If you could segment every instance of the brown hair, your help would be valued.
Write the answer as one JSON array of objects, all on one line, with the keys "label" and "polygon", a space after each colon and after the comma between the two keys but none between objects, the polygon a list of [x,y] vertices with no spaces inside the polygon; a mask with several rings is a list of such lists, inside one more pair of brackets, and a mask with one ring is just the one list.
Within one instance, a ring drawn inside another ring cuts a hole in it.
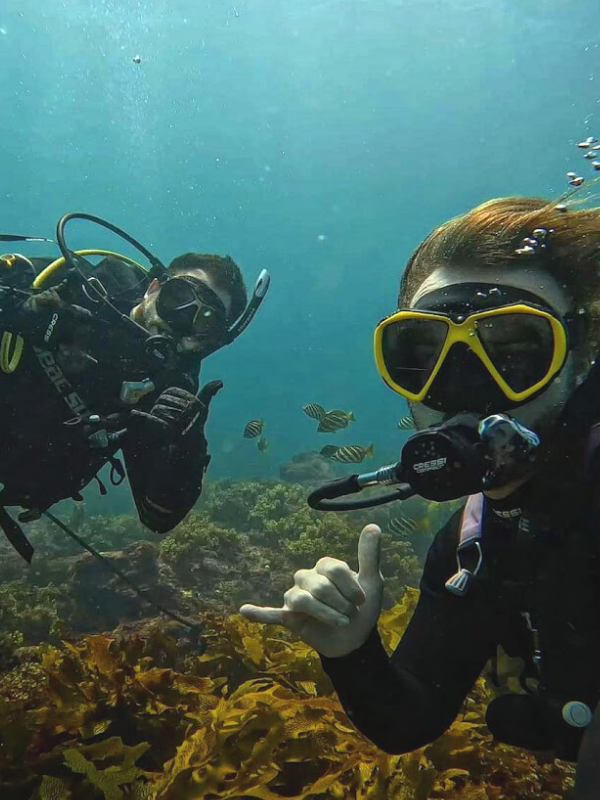
[{"label": "brown hair", "polygon": [[168,265],[168,272],[172,274],[188,273],[198,269],[202,270],[212,277],[216,287],[228,293],[231,298],[231,308],[228,317],[228,323],[235,321],[243,312],[247,303],[247,292],[243,277],[239,268],[230,256],[223,256],[190,252],[177,257]]},{"label": "brown hair", "polygon": [[[585,307],[590,315],[591,331],[597,339],[600,335],[600,207],[561,210],[558,202],[550,202],[542,198],[522,197],[509,197],[489,200],[463,215],[453,218],[436,229],[421,243],[410,258],[401,280],[398,306],[406,305],[426,278],[438,267],[472,263],[509,270],[526,270],[532,267],[541,269],[552,275],[572,299],[575,307]],[[549,231],[547,248],[530,255],[519,255],[515,253],[524,238],[530,236],[535,228],[544,228]]]}]

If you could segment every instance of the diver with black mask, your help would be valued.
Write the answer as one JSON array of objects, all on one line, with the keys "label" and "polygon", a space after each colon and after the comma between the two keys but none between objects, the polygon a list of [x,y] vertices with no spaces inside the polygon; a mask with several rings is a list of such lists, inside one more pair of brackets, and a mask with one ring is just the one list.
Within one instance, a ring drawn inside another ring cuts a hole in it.
[{"label": "diver with black mask", "polygon": [[[178,257],[167,267],[127,233],[106,221],[88,214],[68,214],[58,222],[56,240],[62,254],[59,258],[30,258],[14,252],[0,256],[0,434],[0,525],[19,553],[29,562],[34,552],[19,525],[6,511],[6,506],[22,506],[19,523],[34,520],[63,498],[81,499],[81,490],[95,477],[102,494],[107,490],[97,474],[106,464],[111,464],[110,481],[116,485],[127,477],[141,522],[153,532],[166,533],[179,523],[198,499],[210,457],[204,431],[211,402],[223,383],[214,380],[199,389],[199,373],[203,359],[235,340],[253,318],[269,287],[269,273],[262,272],[249,303],[241,271],[230,257],[190,253]],[[82,219],[105,227],[138,249],[151,264],[147,269],[129,256],[105,250],[70,250],[65,241],[65,225],[72,219]],[[21,243],[39,238],[1,233],[0,241]],[[94,255],[104,257],[94,266],[88,259]],[[126,468],[115,455],[121,450]]]},{"label": "diver with black mask", "polygon": [[[239,611],[253,621],[284,625],[316,649],[349,718],[361,732],[388,753],[404,753],[426,745],[448,730],[479,675],[503,654],[522,659],[519,694],[502,687],[487,709],[487,723],[495,740],[574,761],[600,695],[600,569],[599,565],[600,379],[594,360],[600,348],[599,298],[600,208],[576,210],[540,199],[514,197],[489,201],[433,230],[411,257],[401,282],[398,310],[380,322],[375,333],[375,354],[379,372],[388,385],[408,401],[418,432],[406,442],[399,463],[375,472],[336,481],[313,493],[309,501],[315,508],[345,510],[418,495],[439,501],[469,495],[467,503],[437,534],[428,552],[415,613],[394,653],[389,657],[376,630],[384,593],[380,566],[380,528],[368,524],[359,536],[357,572],[335,557],[322,557],[313,568],[298,571],[280,609],[246,604]],[[360,502],[334,500],[377,484],[393,487],[385,496]]]}]

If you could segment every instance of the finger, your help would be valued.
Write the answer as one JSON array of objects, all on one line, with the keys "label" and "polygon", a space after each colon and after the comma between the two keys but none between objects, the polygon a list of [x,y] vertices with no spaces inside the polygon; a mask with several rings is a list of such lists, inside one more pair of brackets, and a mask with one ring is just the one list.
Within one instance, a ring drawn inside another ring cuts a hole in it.
[{"label": "finger", "polygon": [[145,420],[145,421],[155,425],[160,425],[165,428],[169,428],[169,423],[163,420],[158,417],[153,415],[146,412],[141,411],[137,409],[132,409],[130,413],[131,417]]},{"label": "finger", "polygon": [[208,383],[204,386],[198,395],[198,400],[204,404],[207,409],[210,403],[215,396],[223,387],[223,382],[219,380],[215,380]]},{"label": "finger", "polygon": [[285,601],[284,610],[288,610],[297,614],[303,614],[331,627],[338,627],[348,625],[350,621],[349,617],[340,613],[333,608],[318,600],[309,592],[296,586],[285,593],[284,598]]},{"label": "finger", "polygon": [[266,607],[262,607],[250,604],[244,604],[239,608],[239,613],[250,621],[268,624],[276,624],[283,625],[284,613],[284,609],[280,608]]},{"label": "finger", "polygon": [[173,386],[168,388],[163,391],[162,396],[178,397],[184,400],[190,400],[194,395],[187,390],[177,386]]},{"label": "finger", "polygon": [[83,307],[77,305],[73,305],[68,307],[70,312],[75,318],[80,319],[91,319],[93,315],[89,310]]},{"label": "finger", "polygon": [[181,417],[181,410],[175,410],[162,405],[158,405],[153,408],[153,412],[152,416],[166,423],[177,423]]},{"label": "finger", "polygon": [[381,539],[381,529],[376,524],[369,524],[362,529],[358,544],[358,580],[380,578]]},{"label": "finger", "polygon": [[186,410],[190,405],[191,400],[195,400],[195,398],[188,398],[186,399],[181,397],[168,394],[162,394],[157,401],[156,406],[172,409],[181,410]]},{"label": "finger", "polygon": [[362,605],[366,599],[364,591],[359,582],[357,574],[345,562],[329,557],[324,557],[317,562],[315,569],[319,574],[325,576],[353,606]]},{"label": "finger", "polygon": [[350,618],[356,610],[357,603],[351,602],[342,594],[334,583],[327,577],[317,574],[312,570],[299,570],[295,576],[295,582],[296,586],[309,592],[314,597],[321,602],[337,611],[341,614]]}]

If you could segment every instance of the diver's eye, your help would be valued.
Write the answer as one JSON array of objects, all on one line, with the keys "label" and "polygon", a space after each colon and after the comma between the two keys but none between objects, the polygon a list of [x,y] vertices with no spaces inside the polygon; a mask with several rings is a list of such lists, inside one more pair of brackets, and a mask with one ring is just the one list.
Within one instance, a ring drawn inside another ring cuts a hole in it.
[{"label": "diver's eye", "polygon": [[510,356],[536,354],[540,349],[537,343],[533,342],[516,341],[512,342],[501,342],[495,344],[495,350],[500,354]]}]

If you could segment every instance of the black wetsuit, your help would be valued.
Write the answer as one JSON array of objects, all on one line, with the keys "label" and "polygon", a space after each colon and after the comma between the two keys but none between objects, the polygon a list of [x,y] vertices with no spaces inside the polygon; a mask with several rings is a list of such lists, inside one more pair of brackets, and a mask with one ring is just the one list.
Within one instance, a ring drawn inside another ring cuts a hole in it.
[{"label": "black wetsuit", "polygon": [[[534,481],[503,502],[488,503],[482,526],[483,567],[465,597],[452,595],[444,584],[457,571],[456,552],[462,511],[457,513],[437,535],[427,555],[417,607],[406,631],[391,658],[386,654],[376,628],[362,647],[343,658],[320,657],[347,714],[357,728],[382,749],[393,754],[411,751],[436,739],[451,725],[478,676],[500,643],[509,655],[524,657],[529,675],[540,678],[535,694],[504,694],[492,701],[487,712],[487,724],[497,740],[525,748],[551,750],[559,757],[575,761],[584,729],[570,726],[562,718],[563,705],[574,700],[584,702],[593,712],[600,694],[600,572],[598,568],[599,517],[589,495],[593,482],[586,482],[567,460],[552,489],[542,479]],[[531,628],[539,630],[539,647],[542,653],[540,674],[533,664],[534,638]],[[573,478],[569,486],[563,485],[568,474]],[[529,612],[529,625],[522,612]]]},{"label": "black wetsuit", "polygon": [[[72,371],[66,366],[56,372],[57,349],[53,335],[46,341],[49,325],[46,319],[39,328],[35,315],[25,313],[18,306],[1,314],[0,330],[23,334],[25,345],[18,368],[11,375],[0,371],[0,482],[5,485],[0,494],[0,503],[44,510],[59,500],[77,495],[106,463],[114,458],[117,451],[122,448],[128,479],[141,521],[151,530],[161,533],[169,531],[186,515],[200,495],[204,472],[209,460],[202,425],[196,425],[185,438],[172,443],[152,436],[152,426],[130,417],[131,408],[149,412],[161,391],[175,385],[196,394],[200,364],[198,358],[190,358],[152,376],[156,388],[133,407],[118,399],[124,381],[140,380],[148,376],[142,339],[130,334],[129,329],[101,304],[95,304],[81,289],[82,281],[76,281],[68,291],[69,301],[92,311],[91,321],[82,323],[93,357],[82,368]],[[121,261],[103,260],[93,271],[121,312],[127,314],[143,295],[148,281]],[[88,436],[92,429],[83,427],[81,419],[87,412],[104,416],[118,412],[123,420],[115,427],[128,430],[117,443],[98,449],[90,446]],[[34,259],[36,268],[41,269],[50,259]],[[79,336],[80,322],[74,321],[74,329]]]}]

